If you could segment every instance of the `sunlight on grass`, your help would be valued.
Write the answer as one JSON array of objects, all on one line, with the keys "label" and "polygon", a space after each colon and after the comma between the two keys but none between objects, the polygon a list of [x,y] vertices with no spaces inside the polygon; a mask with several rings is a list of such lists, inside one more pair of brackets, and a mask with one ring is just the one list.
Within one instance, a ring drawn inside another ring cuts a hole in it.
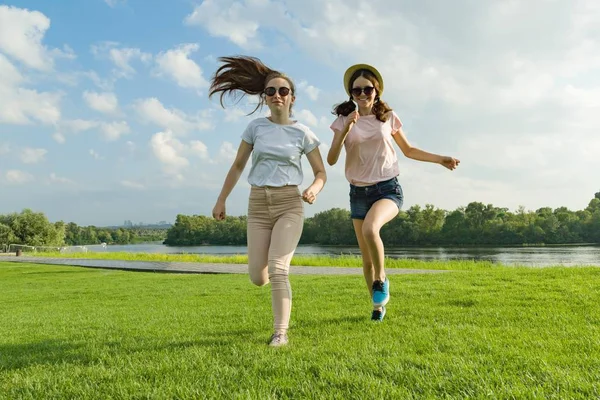
[{"label": "sunlight on grass", "polygon": [[377,325],[368,320],[371,308],[362,276],[291,276],[294,299],[289,348],[272,349],[265,345],[272,325],[269,286],[255,288],[244,275],[163,274],[0,262],[0,321],[0,398],[15,399],[62,398],[104,399],[109,398],[240,398],[263,399],[290,398],[395,398],[561,398],[577,399],[598,398],[600,391],[600,268],[497,268],[448,274],[392,276],[392,298],[385,321]]}]

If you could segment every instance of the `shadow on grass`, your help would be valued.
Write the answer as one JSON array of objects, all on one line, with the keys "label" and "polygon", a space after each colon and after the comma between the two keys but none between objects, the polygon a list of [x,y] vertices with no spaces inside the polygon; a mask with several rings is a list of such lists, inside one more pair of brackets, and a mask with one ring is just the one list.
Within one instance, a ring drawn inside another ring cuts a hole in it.
[{"label": "shadow on grass", "polygon": [[[39,342],[19,344],[0,344],[0,371],[6,371],[22,369],[36,365],[59,365],[68,364],[87,365],[98,359],[87,351],[84,344],[76,344],[61,340],[45,340]],[[204,333],[196,339],[180,341],[173,340],[165,343],[157,343],[151,338],[144,338],[145,344],[132,346],[128,344],[115,341],[105,343],[105,347],[110,350],[110,353],[131,354],[142,352],[166,350],[182,350],[195,347],[205,347],[211,349],[227,348],[240,343],[261,343],[267,341],[266,332],[264,337],[254,330],[234,330],[214,332],[208,335]]]},{"label": "shadow on grass", "polygon": [[40,342],[21,344],[0,344],[0,370],[14,370],[28,367],[32,365],[47,364],[53,365],[67,363],[85,364],[90,362],[91,358],[81,350],[82,346],[59,340],[45,340]]},{"label": "shadow on grass", "polygon": [[52,274],[72,274],[89,273],[89,270],[85,270],[85,269],[78,270],[74,269],[75,270],[69,270],[59,271],[55,270],[49,271],[41,271],[23,272],[23,274],[27,275],[31,275]]},{"label": "shadow on grass", "polygon": [[113,341],[105,343],[105,347],[112,353],[129,354],[133,354],[142,352],[155,351],[159,352],[164,350],[171,351],[185,350],[190,348],[199,347],[205,347],[211,350],[217,350],[220,348],[228,348],[239,345],[241,343],[260,343],[266,340],[266,331],[263,336],[259,330],[232,330],[230,331],[216,331],[208,333],[199,333],[197,338],[188,338],[188,340],[181,340],[165,338],[151,337],[140,337],[134,344],[130,341],[123,342],[117,341]]}]

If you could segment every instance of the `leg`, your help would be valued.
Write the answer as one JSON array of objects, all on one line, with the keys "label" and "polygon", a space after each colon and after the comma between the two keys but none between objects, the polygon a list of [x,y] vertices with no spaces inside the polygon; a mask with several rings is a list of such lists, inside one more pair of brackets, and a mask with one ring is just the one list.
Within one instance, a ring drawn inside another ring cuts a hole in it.
[{"label": "leg", "polygon": [[352,219],[356,237],[358,242],[361,253],[363,266],[363,272],[366,283],[370,294],[370,299],[372,296],[372,286],[374,279],[374,272],[373,263],[369,249],[367,245],[362,231],[363,227],[364,219]]},{"label": "leg", "polygon": [[384,246],[379,233],[382,226],[396,217],[399,211],[397,204],[393,201],[388,199],[383,199],[374,203],[368,212],[363,223],[362,232],[367,247],[368,247],[374,267],[374,279],[384,281],[385,277],[384,260],[385,256],[384,251]]},{"label": "leg", "polygon": [[267,207],[260,197],[255,195],[250,197],[247,225],[248,263],[248,269],[250,278],[253,283],[258,286],[263,286],[269,282],[267,271],[268,259],[268,252],[271,240],[272,224],[268,215]]},{"label": "leg", "polygon": [[272,232],[268,258],[268,270],[272,293],[272,306],[274,317],[274,327],[275,333],[286,333],[289,325],[292,303],[292,293],[288,275],[290,263],[293,256],[302,233],[304,219],[302,209],[301,202],[299,211],[294,209],[282,215],[275,224]]}]

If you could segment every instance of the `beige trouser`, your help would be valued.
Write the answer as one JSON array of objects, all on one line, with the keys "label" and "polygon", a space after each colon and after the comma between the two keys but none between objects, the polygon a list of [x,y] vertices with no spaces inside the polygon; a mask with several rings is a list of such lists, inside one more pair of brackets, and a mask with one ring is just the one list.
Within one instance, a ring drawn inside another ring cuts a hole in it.
[{"label": "beige trouser", "polygon": [[284,333],[288,330],[292,303],[292,292],[288,277],[290,263],[302,233],[304,216],[303,205],[298,186],[285,186],[283,187],[252,187],[249,200],[247,229],[249,274],[252,282],[260,287],[271,281],[272,305],[275,332]]}]

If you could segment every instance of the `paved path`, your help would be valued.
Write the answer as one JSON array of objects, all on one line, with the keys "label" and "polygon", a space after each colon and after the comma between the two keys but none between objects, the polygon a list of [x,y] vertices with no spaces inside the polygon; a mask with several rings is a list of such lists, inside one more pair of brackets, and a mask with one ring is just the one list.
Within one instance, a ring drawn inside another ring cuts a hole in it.
[{"label": "paved path", "polygon": [[[43,264],[77,266],[82,267],[140,271],[183,273],[216,273],[247,274],[247,264],[190,263],[186,262],[163,262],[86,259],[52,258],[25,256],[20,257],[5,255],[0,257],[0,262],[21,262]],[[346,267],[325,267],[291,266],[290,274],[301,275],[362,275],[362,268]],[[441,273],[450,271],[437,270],[409,269],[387,268],[386,273],[391,275],[398,274],[430,274]]]}]

